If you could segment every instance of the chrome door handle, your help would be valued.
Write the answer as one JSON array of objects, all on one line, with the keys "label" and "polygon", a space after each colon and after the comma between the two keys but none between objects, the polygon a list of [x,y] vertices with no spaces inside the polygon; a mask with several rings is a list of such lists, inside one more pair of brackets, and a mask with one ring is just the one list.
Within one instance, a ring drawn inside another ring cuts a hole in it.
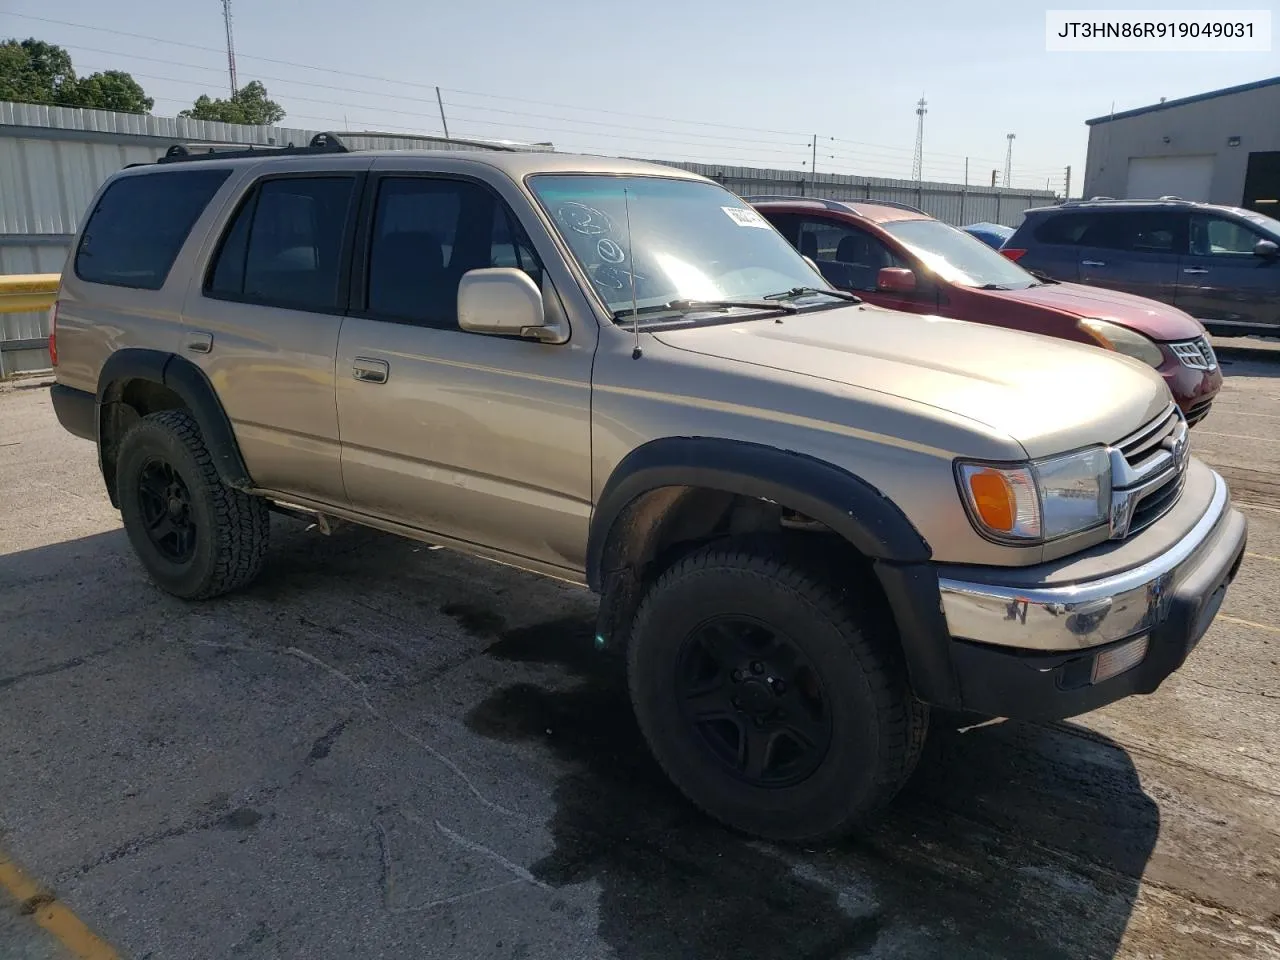
[{"label": "chrome door handle", "polygon": [[1208,268],[1183,268],[1182,273],[1192,275],[1201,275],[1209,273]]},{"label": "chrome door handle", "polygon": [[187,339],[186,346],[187,351],[206,354],[211,352],[213,339],[212,334],[205,332],[196,331],[189,334]]},{"label": "chrome door handle", "polygon": [[362,382],[375,383],[386,383],[389,377],[389,366],[387,362],[375,359],[358,357],[354,358],[352,374],[354,379]]},{"label": "chrome door handle", "polygon": [[1101,267],[1106,265],[1105,261],[1087,260],[1082,260],[1080,263],[1081,266],[1094,267]]}]

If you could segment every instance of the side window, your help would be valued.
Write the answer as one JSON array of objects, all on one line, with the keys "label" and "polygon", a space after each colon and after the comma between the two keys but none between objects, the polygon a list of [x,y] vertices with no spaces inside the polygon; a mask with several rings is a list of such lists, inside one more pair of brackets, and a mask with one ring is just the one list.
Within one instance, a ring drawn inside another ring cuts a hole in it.
[{"label": "side window", "polygon": [[1097,222],[1087,231],[1082,241],[1085,245],[1140,253],[1177,254],[1185,248],[1185,215],[1174,212],[1158,211],[1117,211],[1098,218]]},{"label": "side window", "polygon": [[77,276],[88,282],[151,290],[160,289],[198,217],[231,172],[227,168],[154,172],[124,177],[109,185],[91,213],[75,254],[74,269]]},{"label": "side window", "polygon": [[1088,214],[1078,213],[1051,216],[1042,221],[1034,230],[1034,236],[1037,242],[1050,245],[1078,245],[1082,243],[1082,239],[1099,218]]},{"label": "side window", "polygon": [[220,246],[206,286],[206,295],[292,309],[330,311],[338,309],[343,243],[356,181],[351,177],[319,176],[274,179],[261,182],[237,213]]},{"label": "side window", "polygon": [[1191,217],[1190,240],[1191,254],[1198,256],[1252,256],[1256,243],[1263,237],[1239,222],[1216,216],[1194,215]]},{"label": "side window", "polygon": [[868,233],[829,220],[814,219],[801,221],[799,232],[799,250],[817,263],[825,278],[835,286],[847,290],[876,291],[879,270],[884,267],[906,266],[879,239]]},{"label": "side window", "polygon": [[539,284],[542,270],[530,244],[504,203],[484,187],[468,181],[421,177],[387,177],[380,182],[374,208],[368,259],[366,309],[376,317],[455,329],[457,292],[461,276],[469,270],[498,266],[523,268]]}]

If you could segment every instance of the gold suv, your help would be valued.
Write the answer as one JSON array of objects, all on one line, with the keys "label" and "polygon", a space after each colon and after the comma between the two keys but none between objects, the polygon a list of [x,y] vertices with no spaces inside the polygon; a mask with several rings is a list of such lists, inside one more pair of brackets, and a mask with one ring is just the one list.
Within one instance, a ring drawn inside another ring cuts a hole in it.
[{"label": "gold suv", "polygon": [[96,442],[107,491],[147,572],[164,591],[204,599],[247,584],[265,562],[271,509],[342,518],[586,585],[601,595],[598,643],[625,652],[633,708],[656,758],[691,801],[727,824],[766,837],[799,840],[842,834],[895,795],[918,759],[931,706],[1009,717],[1065,717],[1159,686],[1206,632],[1243,557],[1247,529],[1220,476],[1188,454],[1187,426],[1159,375],[1133,359],[1037,335],[878,308],[831,288],[808,261],[742,200],[709,180],[663,166],[606,158],[510,152],[353,152],[324,134],[307,147],[249,151],[175,146],[163,160],[118,172],[99,191],[69,259],[54,316],[55,408],[66,429]]}]

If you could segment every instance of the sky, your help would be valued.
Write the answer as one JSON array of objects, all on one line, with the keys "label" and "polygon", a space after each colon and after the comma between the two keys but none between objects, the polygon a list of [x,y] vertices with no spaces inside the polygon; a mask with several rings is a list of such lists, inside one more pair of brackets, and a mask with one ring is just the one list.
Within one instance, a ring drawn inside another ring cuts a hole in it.
[{"label": "sky", "polygon": [[[894,4],[817,0],[797,4],[743,0],[736,5],[689,0],[653,0],[625,5],[558,0],[465,2],[232,0],[239,83],[259,79],[288,112],[283,126],[441,134],[435,87],[440,86],[451,135],[552,142],[560,150],[807,170],[817,135],[816,171],[909,178],[916,133],[916,101],[926,98],[922,178],[962,183],[968,156],[970,183],[990,183],[992,169],[1003,170],[1009,133],[1014,133],[1011,186],[1063,191],[1067,165],[1072,166],[1072,195],[1080,193],[1089,118],[1280,74],[1280,42],[1270,53],[1046,53],[1045,5],[1005,0],[923,0]],[[116,68],[130,71],[156,101],[153,114],[173,116],[201,94],[226,97],[228,85],[221,0],[140,0],[108,5],[96,0],[0,0],[0,37],[35,37],[67,47],[79,74]],[[1232,5],[1277,10],[1277,0],[1246,0]],[[1057,1],[1053,9],[1100,6]],[[1159,7],[1129,0],[1122,9]]]}]

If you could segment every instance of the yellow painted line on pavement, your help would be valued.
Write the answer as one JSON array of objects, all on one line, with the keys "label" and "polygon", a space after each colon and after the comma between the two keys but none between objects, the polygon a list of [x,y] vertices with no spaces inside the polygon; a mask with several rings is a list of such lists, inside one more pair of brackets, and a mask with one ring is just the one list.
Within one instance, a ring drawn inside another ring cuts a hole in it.
[{"label": "yellow painted line on pavement", "polygon": [[1244,619],[1220,613],[1216,619],[1269,632],[1280,634],[1280,627],[1270,625]]},{"label": "yellow painted line on pavement", "polygon": [[118,952],[96,935],[67,907],[50,892],[28,876],[0,850],[0,887],[15,900],[21,913],[31,916],[37,924],[57,939],[77,960],[121,960]]},{"label": "yellow painted line on pavement", "polygon": [[1233,501],[1235,506],[1247,509],[1255,509],[1269,512],[1280,513],[1280,508],[1273,507],[1247,501]]},{"label": "yellow painted line on pavement", "polygon": [[1280,563],[1280,557],[1250,552],[1246,552],[1245,555],[1248,558],[1260,559],[1278,563]]}]

